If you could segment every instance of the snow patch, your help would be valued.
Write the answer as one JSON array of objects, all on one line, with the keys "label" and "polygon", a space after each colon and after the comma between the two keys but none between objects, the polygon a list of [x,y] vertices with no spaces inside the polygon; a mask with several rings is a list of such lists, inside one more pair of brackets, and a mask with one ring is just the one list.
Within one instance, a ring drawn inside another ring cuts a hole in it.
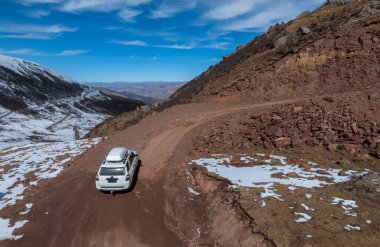
[{"label": "snow patch", "polygon": [[305,213],[296,212],[293,214],[301,216],[300,218],[294,220],[297,221],[295,222],[301,223],[309,221],[312,217]]},{"label": "snow patch", "polygon": [[27,203],[29,204],[25,204],[26,210],[25,211],[18,213],[21,215],[25,215],[29,213],[30,212],[33,205],[33,203]]},{"label": "snow patch", "polygon": [[302,203],[301,205],[305,210],[309,211],[313,211],[316,210]]},{"label": "snow patch", "polygon": [[10,219],[6,219],[0,218],[0,240],[11,239],[16,240],[22,237],[22,235],[13,235],[14,230],[15,230],[24,226],[28,221],[29,220],[24,220],[15,222],[12,226],[10,223]]},{"label": "snow patch", "polygon": [[197,195],[197,196],[201,194],[202,193],[200,193],[196,191],[190,187],[188,187],[188,191],[192,194]]},{"label": "snow patch", "polygon": [[[287,185],[289,190],[293,190],[297,187],[310,188],[323,187],[323,186],[346,181],[349,181],[354,174],[358,174],[357,172],[352,170],[346,171],[347,175],[345,176],[339,176],[340,169],[325,169],[314,167],[308,170],[305,170],[297,164],[288,164],[286,157],[275,155],[269,155],[270,159],[265,159],[263,165],[243,166],[236,167],[231,164],[231,159],[222,154],[212,155],[212,158],[202,158],[189,162],[207,168],[208,172],[215,173],[231,181],[233,185],[239,186],[261,188],[265,190],[261,194],[261,198],[272,197],[282,201],[281,195],[277,193],[275,186],[279,184],[283,185]],[[241,161],[247,164],[254,160],[258,160],[254,157],[245,156],[240,158]],[[279,177],[273,175],[280,173],[285,175],[289,173],[297,173],[296,177],[291,177],[285,176]],[[317,173],[318,170],[322,170],[326,171],[326,174]],[[312,194],[306,194],[306,198],[310,199]],[[274,161],[280,161],[281,165],[279,165]],[[313,162],[313,166],[317,166],[317,164]]]},{"label": "snow patch", "polygon": [[[46,143],[32,144],[0,150],[1,155],[0,158],[0,192],[4,195],[0,200],[0,210],[1,210],[8,206],[15,205],[17,201],[23,199],[23,194],[26,188],[37,185],[40,180],[55,177],[63,170],[63,164],[69,161],[76,156],[80,154],[85,150],[100,142],[100,138],[95,139],[57,143]],[[26,176],[28,173],[30,184],[25,186],[22,182],[26,180]]]},{"label": "snow patch", "polygon": [[343,228],[349,231],[353,230],[357,230],[360,231],[361,229],[361,227],[359,226],[355,226],[348,224]]},{"label": "snow patch", "polygon": [[341,205],[341,206],[344,210],[344,214],[355,217],[357,216],[357,213],[352,212],[353,208],[357,208],[358,206],[354,200],[347,200],[336,197],[332,197],[332,201],[331,204],[334,205]]}]

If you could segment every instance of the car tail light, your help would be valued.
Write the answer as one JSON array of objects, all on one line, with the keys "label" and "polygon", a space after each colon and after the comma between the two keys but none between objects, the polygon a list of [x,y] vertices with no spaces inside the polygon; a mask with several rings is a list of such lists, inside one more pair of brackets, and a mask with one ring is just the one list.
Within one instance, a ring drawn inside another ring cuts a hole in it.
[{"label": "car tail light", "polygon": [[129,181],[130,179],[130,175],[126,175],[126,181]]},{"label": "car tail light", "polygon": [[96,181],[99,181],[99,175],[96,175]]}]

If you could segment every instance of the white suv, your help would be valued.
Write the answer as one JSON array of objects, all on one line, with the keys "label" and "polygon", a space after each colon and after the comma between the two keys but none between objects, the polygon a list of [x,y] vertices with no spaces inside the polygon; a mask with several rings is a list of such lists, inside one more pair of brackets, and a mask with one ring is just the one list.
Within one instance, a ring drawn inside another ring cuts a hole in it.
[{"label": "white suv", "polygon": [[139,161],[138,153],[135,151],[129,150],[123,147],[118,147],[112,149],[107,155],[100,168],[96,176],[96,189],[103,191],[110,191],[111,193],[115,191],[121,191],[130,189],[132,185],[138,165]]}]

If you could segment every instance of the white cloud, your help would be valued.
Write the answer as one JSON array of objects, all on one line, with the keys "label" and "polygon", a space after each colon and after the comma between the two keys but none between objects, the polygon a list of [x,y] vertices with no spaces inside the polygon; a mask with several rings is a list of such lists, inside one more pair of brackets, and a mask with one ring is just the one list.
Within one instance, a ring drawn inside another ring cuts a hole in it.
[{"label": "white cloud", "polygon": [[211,43],[198,46],[201,48],[206,48],[215,49],[226,50],[230,45],[231,47],[231,43],[229,42],[211,42]]},{"label": "white cloud", "polygon": [[151,1],[149,0],[106,0],[108,1],[102,0],[67,0],[60,8],[61,10],[67,12],[78,12],[85,11],[104,12],[108,12],[118,10],[122,10],[126,8],[127,7],[136,6],[149,3]]},{"label": "white cloud", "polygon": [[148,46],[147,43],[144,42],[139,40],[126,41],[122,41],[116,40],[114,41],[112,41],[112,43],[124,45],[135,46]]},{"label": "white cloud", "polygon": [[78,49],[80,50],[65,50],[60,52],[54,55],[61,56],[74,56],[84,54],[88,52],[88,50],[84,50]]},{"label": "white cloud", "polygon": [[120,30],[124,28],[120,26],[116,26],[110,25],[111,26],[106,26],[101,29],[111,31],[117,30]]},{"label": "white cloud", "polygon": [[31,33],[27,34],[0,34],[0,38],[18,39],[28,39],[41,40],[45,40],[52,39],[53,37],[53,35],[49,34],[42,34]]},{"label": "white cloud", "polygon": [[20,49],[8,50],[0,49],[0,53],[3,54],[30,54],[34,52],[34,50],[25,48],[24,49]]},{"label": "white cloud", "polygon": [[141,14],[141,11],[130,9],[124,9],[118,13],[118,16],[125,21],[131,22],[134,21],[134,17],[139,16],[137,15]]},{"label": "white cloud", "polygon": [[216,42],[205,44],[199,44],[195,42],[191,42],[187,44],[176,44],[178,43],[170,44],[149,44],[143,41],[139,40],[123,41],[119,40],[115,40],[111,42],[113,43],[123,45],[132,46],[136,46],[153,47],[171,49],[188,50],[196,48],[209,49],[225,49],[231,44],[227,42]]},{"label": "white cloud", "polygon": [[165,1],[163,2],[154,9],[151,12],[150,18],[155,19],[164,18],[168,18],[178,13],[190,10],[196,7],[198,1],[194,0],[172,0],[170,1]]},{"label": "white cloud", "polygon": [[187,50],[195,48],[195,45],[192,44],[188,45],[172,44],[170,45],[153,45],[156,47],[163,48],[174,49]]},{"label": "white cloud", "polygon": [[270,26],[283,21],[287,21],[297,16],[301,12],[307,8],[299,4],[295,4],[294,1],[280,2],[268,1],[273,3],[272,7],[267,5],[261,6],[266,8],[256,12],[251,15],[245,16],[220,25],[220,29],[228,31],[265,31]]},{"label": "white cloud", "polygon": [[7,24],[0,24],[0,37],[4,38],[27,39],[50,39],[55,37],[65,32],[74,32],[78,30],[77,28],[67,27],[59,24],[46,26],[39,25],[19,24],[5,23]]},{"label": "white cloud", "polygon": [[8,50],[0,49],[0,54],[16,55],[17,54],[39,56],[75,56],[87,53],[89,51],[87,50],[81,50],[83,49],[75,50],[64,50],[59,52],[53,53],[49,53],[35,50],[27,48],[21,48],[23,49],[18,49]]},{"label": "white cloud", "polygon": [[20,3],[25,5],[36,4],[45,4],[60,3],[64,1],[65,0],[19,0]]},{"label": "white cloud", "polygon": [[34,18],[38,18],[39,19],[43,17],[48,16],[50,13],[50,11],[42,10],[36,10],[32,11],[28,12],[27,11],[26,16]]},{"label": "white cloud", "polygon": [[73,28],[64,26],[59,24],[46,26],[39,25],[19,24],[11,24],[7,23],[9,24],[0,24],[0,32],[11,33],[51,33],[56,34],[64,32],[73,32],[77,31],[77,28]]},{"label": "white cloud", "polygon": [[217,4],[213,5],[215,6],[204,14],[204,18],[209,19],[218,20],[222,20],[234,18],[250,12],[254,7],[257,3],[264,1],[262,0],[235,0],[235,1]]}]

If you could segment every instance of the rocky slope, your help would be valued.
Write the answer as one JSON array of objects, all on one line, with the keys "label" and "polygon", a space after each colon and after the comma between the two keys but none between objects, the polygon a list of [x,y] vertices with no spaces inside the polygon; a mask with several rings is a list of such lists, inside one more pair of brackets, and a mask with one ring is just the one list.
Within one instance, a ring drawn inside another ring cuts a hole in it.
[{"label": "rocky slope", "polygon": [[249,149],[298,148],[322,146],[331,151],[341,150],[362,155],[372,155],[380,159],[380,95],[372,92],[368,91],[354,94],[347,93],[342,95],[328,96],[286,105],[261,113],[254,110],[232,115],[221,119],[201,130],[194,144],[194,151],[203,153],[216,152],[226,149],[242,148]]},{"label": "rocky slope", "polygon": [[104,94],[98,90],[79,84],[72,80],[59,75],[52,71],[40,65],[20,59],[0,55],[0,139],[1,147],[34,141],[48,140],[48,141],[73,139],[77,139],[81,137],[97,124],[110,116],[133,110],[145,104],[142,101],[132,100],[124,96],[115,94],[109,95]]},{"label": "rocky slope", "polygon": [[372,0],[354,1],[331,1],[313,12],[303,13],[294,20],[285,24],[278,24],[270,28],[268,32],[256,38],[249,44],[238,47],[235,53],[224,57],[223,61],[209,69],[179,89],[163,107],[185,102],[236,101],[256,102],[278,100],[307,95],[318,95],[351,91],[369,88],[380,82],[380,69],[379,65],[380,55],[380,2]]}]

